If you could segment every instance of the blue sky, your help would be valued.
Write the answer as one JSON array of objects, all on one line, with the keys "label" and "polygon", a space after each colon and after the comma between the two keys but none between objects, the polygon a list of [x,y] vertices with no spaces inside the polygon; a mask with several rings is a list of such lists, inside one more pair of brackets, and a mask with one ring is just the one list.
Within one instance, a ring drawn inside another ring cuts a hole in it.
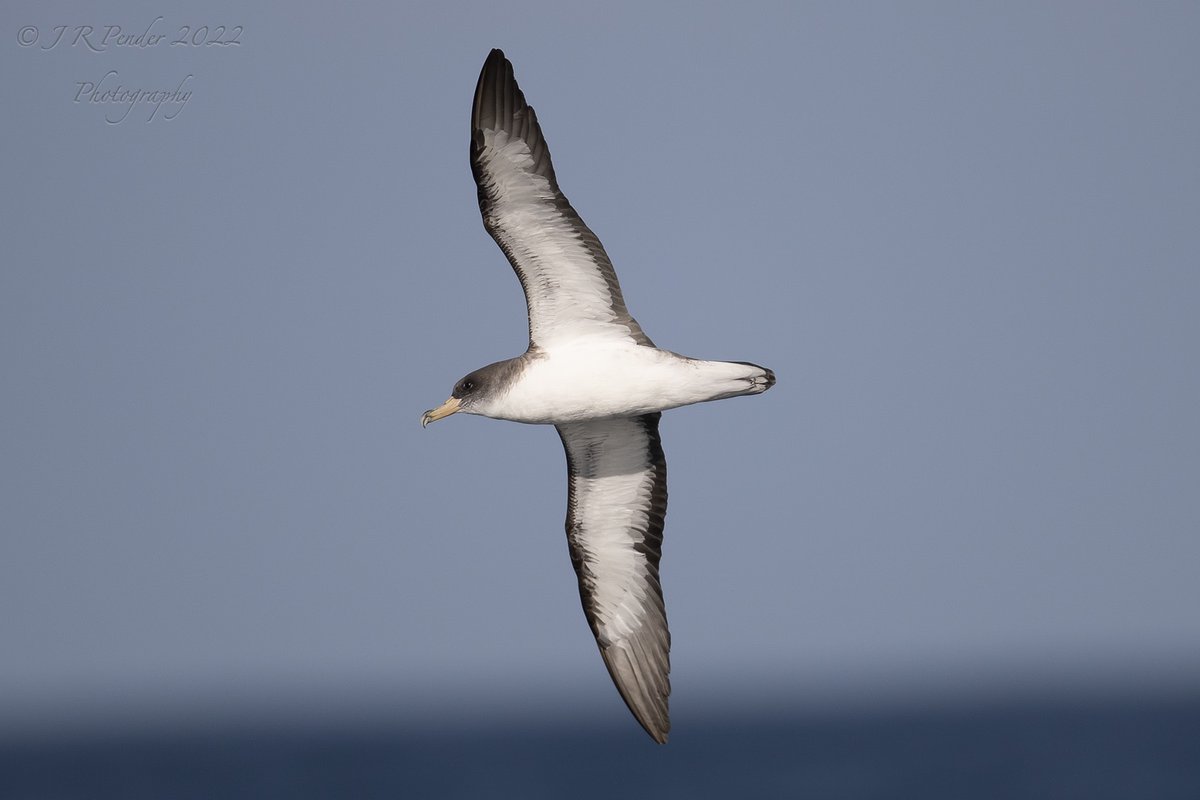
[{"label": "blue sky", "polygon": [[[1088,679],[1135,686],[1191,675],[1200,659],[1199,371],[1200,140],[1194,3],[818,4],[569,10],[547,3],[410,9],[385,3],[319,11],[190,3],[175,11],[134,3],[5,5],[1,13],[5,260],[0,272],[0,504],[4,543],[0,567],[0,717],[16,720],[95,709],[221,704],[246,695],[335,707],[360,695],[397,704],[532,703],[551,692],[622,715],[582,616],[562,532],[566,470],[552,430],[459,417],[422,431],[418,421],[465,372],[525,348],[521,288],[480,223],[467,158],[470,92],[489,48],[503,47],[545,130],[562,188],[610,251],[632,312],[659,346],[697,356],[771,365],[780,382],[768,395],[675,410],[661,424],[671,477],[663,576],[674,639],[675,706],[955,684],[971,689]],[[154,47],[51,45],[57,25],[166,33]],[[107,75],[126,90],[192,93],[158,108],[88,100]],[[201,27],[242,26],[238,45],[171,45]]]}]

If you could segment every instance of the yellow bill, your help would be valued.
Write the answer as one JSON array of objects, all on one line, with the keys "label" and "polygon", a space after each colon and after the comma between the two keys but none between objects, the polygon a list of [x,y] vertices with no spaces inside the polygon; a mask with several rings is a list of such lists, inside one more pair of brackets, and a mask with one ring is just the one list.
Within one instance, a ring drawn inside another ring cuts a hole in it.
[{"label": "yellow bill", "polygon": [[443,418],[452,415],[460,410],[461,402],[458,398],[451,397],[438,407],[425,412],[422,416],[421,420],[422,428],[426,427],[429,423]]}]

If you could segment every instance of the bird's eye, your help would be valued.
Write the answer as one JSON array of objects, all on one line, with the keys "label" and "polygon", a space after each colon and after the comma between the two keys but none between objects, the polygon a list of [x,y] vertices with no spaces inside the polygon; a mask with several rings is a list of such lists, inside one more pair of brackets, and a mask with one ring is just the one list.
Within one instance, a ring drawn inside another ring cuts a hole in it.
[{"label": "bird's eye", "polygon": [[472,391],[475,387],[474,383],[470,381],[463,381],[460,385],[460,390],[465,393]]}]

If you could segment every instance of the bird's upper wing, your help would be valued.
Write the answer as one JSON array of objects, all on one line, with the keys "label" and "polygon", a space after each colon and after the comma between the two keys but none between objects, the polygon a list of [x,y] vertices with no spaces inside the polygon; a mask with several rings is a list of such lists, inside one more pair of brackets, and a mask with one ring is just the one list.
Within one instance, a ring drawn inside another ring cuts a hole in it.
[{"label": "bird's upper wing", "polygon": [[585,224],[558,188],[548,148],[532,107],[528,106],[515,80],[512,65],[499,49],[491,52],[481,72],[475,93],[472,117],[471,162],[484,224],[510,261],[522,285],[527,300],[531,346],[540,347],[583,336],[620,337],[653,346],[626,308],[615,272],[598,238]]},{"label": "bird's upper wing", "polygon": [[584,611],[614,684],[637,720],[656,741],[665,743],[670,726],[668,713],[670,640],[659,578],[659,565],[667,500],[665,460],[658,432],[659,412],[638,417],[605,419],[557,425],[567,455],[569,488],[566,527],[570,554],[578,579]]}]

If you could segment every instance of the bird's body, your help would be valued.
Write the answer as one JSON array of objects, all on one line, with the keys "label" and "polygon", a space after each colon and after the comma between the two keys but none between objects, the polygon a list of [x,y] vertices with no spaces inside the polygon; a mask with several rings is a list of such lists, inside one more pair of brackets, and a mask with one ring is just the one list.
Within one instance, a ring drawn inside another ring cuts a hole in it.
[{"label": "bird's body", "polygon": [[659,436],[660,412],[684,405],[767,391],[776,381],[770,369],[747,363],[691,359],[656,347],[626,308],[615,271],[598,238],[583,222],[559,189],[547,147],[533,109],[527,105],[504,53],[493,49],[481,72],[473,103],[471,161],[485,226],[512,264],[526,295],[530,344],[525,354],[478,369],[457,382],[449,400],[422,416],[422,425],[461,411],[516,422],[555,425],[563,443],[568,463],[567,540],[586,616],[611,677],[635,717],[656,742],[665,743],[669,729],[670,639],[658,573],[666,508],[666,464]]},{"label": "bird's body", "polygon": [[482,404],[476,412],[492,418],[532,424],[560,424],[615,417],[637,416],[701,402],[766,391],[768,379],[765,369],[751,364],[693,359],[653,347],[626,342],[587,338],[563,344],[547,351],[532,351],[503,364],[519,375],[506,392]]}]

